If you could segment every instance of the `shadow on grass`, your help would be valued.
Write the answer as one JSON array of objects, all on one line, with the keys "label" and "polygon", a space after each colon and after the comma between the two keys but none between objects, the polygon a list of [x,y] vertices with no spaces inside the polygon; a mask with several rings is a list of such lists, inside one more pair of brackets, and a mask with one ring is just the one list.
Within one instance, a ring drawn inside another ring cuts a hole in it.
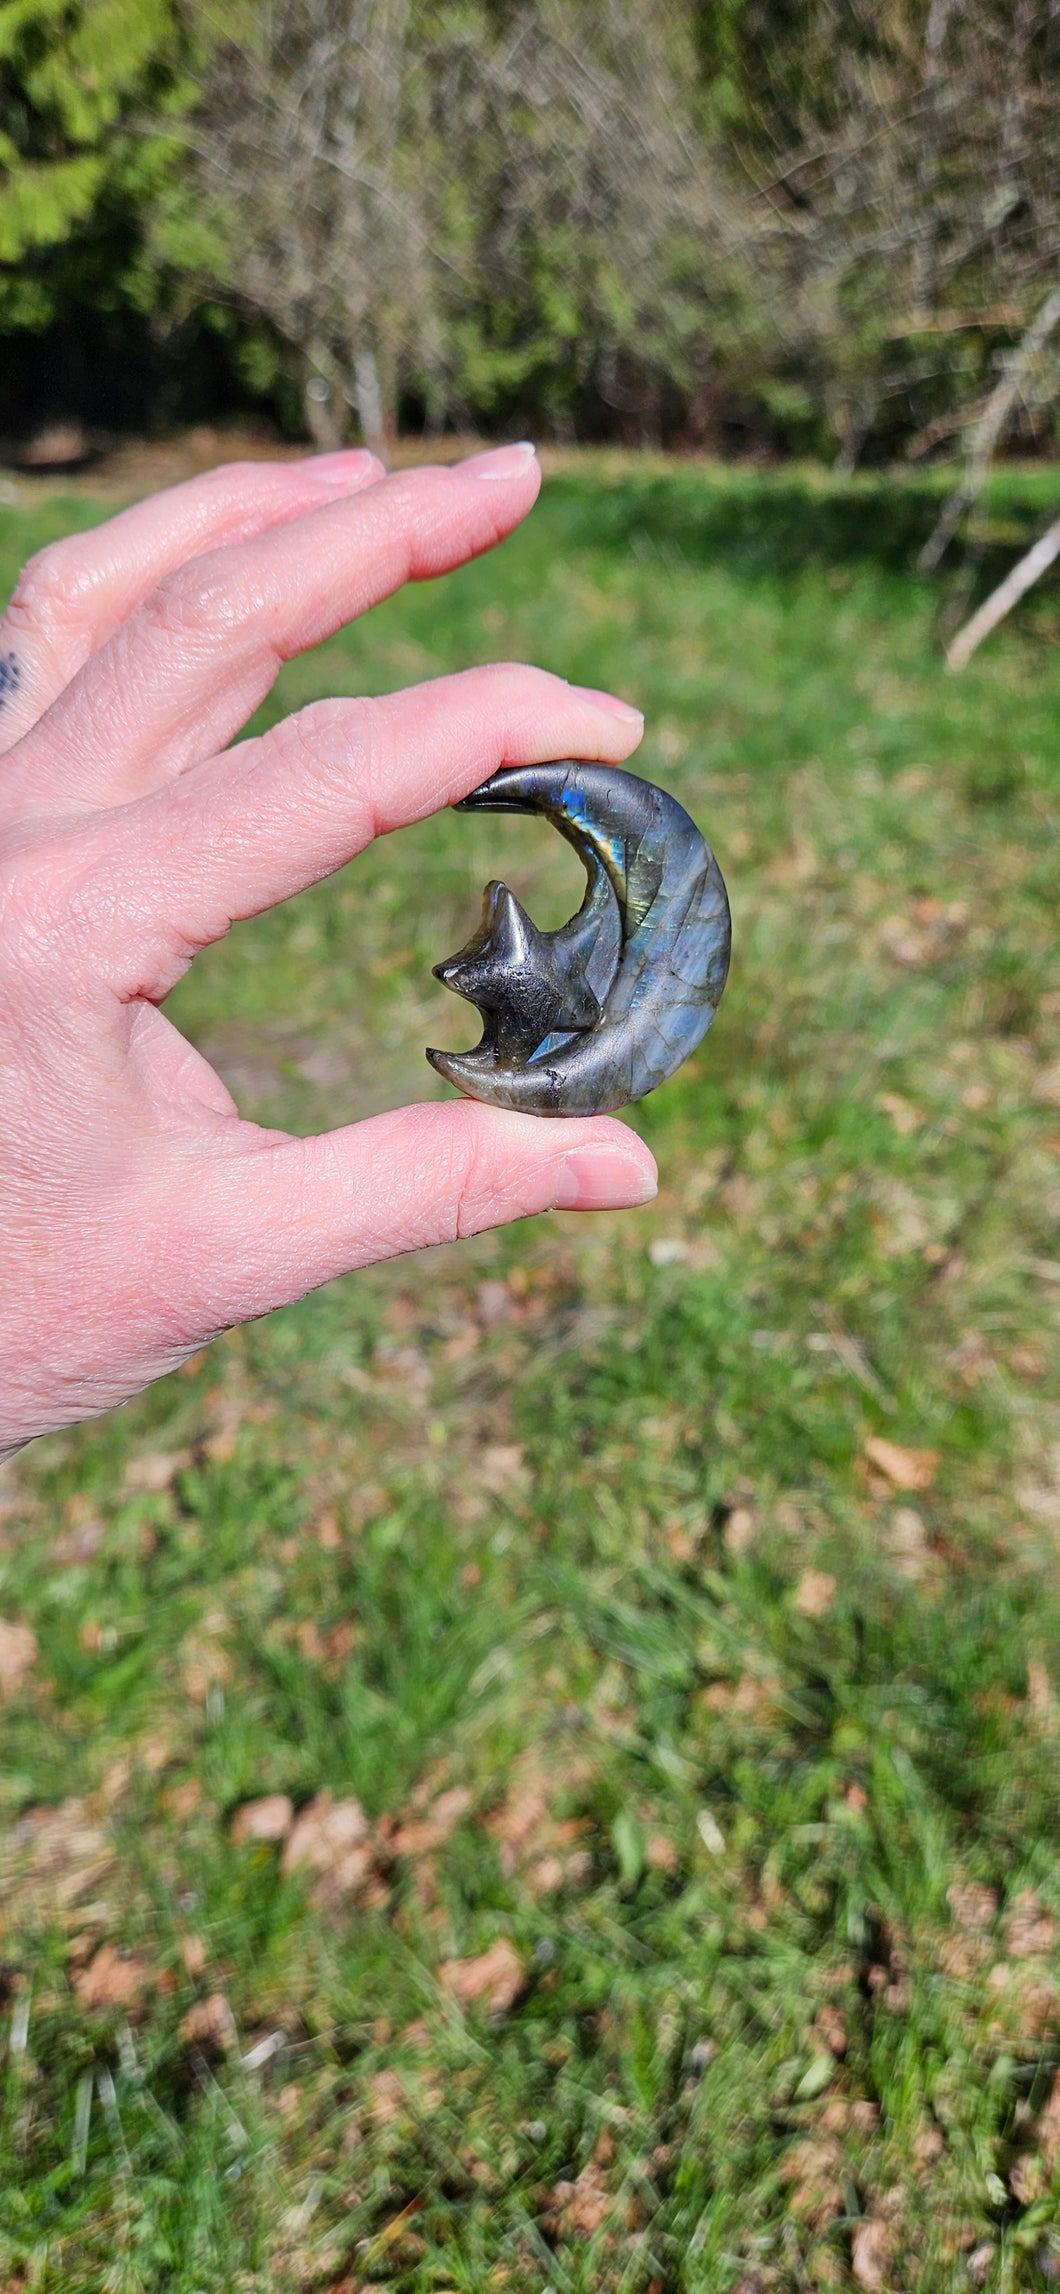
[{"label": "shadow on grass", "polygon": [[[602,487],[598,476],[562,475],[549,483],[549,506],[560,536],[567,545],[628,552],[679,568],[722,565],[735,574],[789,574],[812,564],[830,566],[872,564],[889,571],[910,571],[952,482],[952,471],[918,475],[889,472],[840,479],[802,468],[766,473],[752,467],[676,468],[672,473],[621,477]],[[1002,472],[992,485],[976,538],[977,576],[986,585],[1001,577],[1016,550],[1030,546],[1054,504],[1058,485],[1048,471]],[[944,572],[961,564],[960,544],[945,561]]]}]

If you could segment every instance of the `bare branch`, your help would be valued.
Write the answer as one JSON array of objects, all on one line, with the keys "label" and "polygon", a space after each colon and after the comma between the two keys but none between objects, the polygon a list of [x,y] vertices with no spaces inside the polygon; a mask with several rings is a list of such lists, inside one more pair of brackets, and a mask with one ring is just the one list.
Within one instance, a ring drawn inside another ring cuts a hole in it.
[{"label": "bare branch", "polygon": [[955,672],[963,669],[983,641],[1060,556],[1060,519],[1058,519],[1008,573],[1003,581],[951,641],[946,654],[946,667]]},{"label": "bare branch", "polygon": [[1056,286],[1045,299],[1032,322],[1004,366],[1003,373],[975,427],[963,477],[947,501],[932,532],[919,554],[918,567],[923,572],[935,570],[963,515],[978,498],[988,474],[993,453],[1027,375],[1060,320],[1060,286]]}]

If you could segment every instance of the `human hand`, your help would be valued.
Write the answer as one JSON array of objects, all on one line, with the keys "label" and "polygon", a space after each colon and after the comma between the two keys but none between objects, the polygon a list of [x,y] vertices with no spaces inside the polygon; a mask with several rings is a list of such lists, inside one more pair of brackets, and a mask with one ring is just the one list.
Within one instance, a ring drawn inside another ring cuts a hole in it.
[{"label": "human hand", "polygon": [[373,456],[354,451],[289,465],[231,465],[125,511],[96,531],[51,545],[25,568],[0,634],[0,998],[0,1457],[34,1436],[109,1409],[230,1325],[259,1316],[349,1269],[547,1209],[620,1207],[648,1199],[656,1184],[650,1152],[618,1121],[525,1118],[466,1101],[410,1107],[305,1141],[244,1122],[219,1078],[158,1009],[201,947],[342,866],[372,839],[452,803],[500,766],[568,755],[621,763],[641,738],[637,712],[527,666],[482,667],[380,699],[331,699],[308,706],[258,738],[225,748],[271,687],[280,665],[403,584],[443,572],[496,544],[533,506],[540,478],[531,449],[505,448],[455,467],[384,476]]}]

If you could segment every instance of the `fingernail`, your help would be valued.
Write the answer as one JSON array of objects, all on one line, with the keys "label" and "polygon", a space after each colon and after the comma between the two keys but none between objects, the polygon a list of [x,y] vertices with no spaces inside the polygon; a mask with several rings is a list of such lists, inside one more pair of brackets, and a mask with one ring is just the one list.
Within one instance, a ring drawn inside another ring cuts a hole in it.
[{"label": "fingernail", "polygon": [[657,1177],[651,1169],[622,1149],[601,1145],[583,1147],[572,1151],[559,1165],[556,1173],[553,1198],[553,1208],[585,1210],[631,1207],[650,1201],[657,1193]]},{"label": "fingernail", "polygon": [[643,724],[643,712],[634,706],[606,692],[589,688],[579,688],[593,705],[621,722],[632,724]]},{"label": "fingernail", "polygon": [[495,449],[466,458],[458,467],[465,473],[478,479],[495,480],[509,479],[524,472],[535,459],[536,448],[532,442],[524,441]]},{"label": "fingernail", "polygon": [[308,457],[298,465],[303,474],[311,480],[324,486],[338,488],[348,485],[352,479],[362,477],[372,468],[382,473],[382,466],[375,455],[363,448],[352,448]]}]

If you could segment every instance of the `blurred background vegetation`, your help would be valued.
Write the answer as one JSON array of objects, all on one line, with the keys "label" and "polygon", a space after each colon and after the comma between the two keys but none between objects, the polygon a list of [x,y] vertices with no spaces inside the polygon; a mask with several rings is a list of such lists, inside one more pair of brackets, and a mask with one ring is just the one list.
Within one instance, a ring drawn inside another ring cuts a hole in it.
[{"label": "blurred background vegetation", "polygon": [[[0,14],[0,431],[18,444],[65,423],[69,442],[257,407],[320,445],[359,432],[525,427],[554,440],[665,444],[726,452],[822,454],[840,463],[935,455],[969,431],[1056,282],[1060,226],[1060,12],[1051,0],[485,0],[83,0],[1,0]],[[1052,448],[1059,418],[1053,316],[1006,408],[1006,427],[1024,449]]]},{"label": "blurred background vegetation", "polygon": [[[534,659],[645,707],[644,773],[671,786],[715,839],[734,901],[734,975],[705,1051],[630,1117],[659,1154],[661,1196],[638,1217],[540,1220],[355,1276],[210,1348],[120,1412],[35,1445],[0,1472],[0,2291],[95,2294],[1045,2294],[1060,2281],[1060,1503],[1056,794],[1060,772],[1060,604],[1054,575],[953,682],[937,640],[1055,516],[1060,367],[1060,0],[232,0],[0,0],[0,461],[0,593],[40,545],[232,449],[272,453],[364,435],[403,460],[460,452],[447,433],[532,431],[550,441],[541,506],[501,553],[399,596],[284,671],[255,729],[321,694],[375,692],[489,659]],[[577,868],[548,831],[441,813],[204,954],[171,1007],[251,1116],[311,1131],[442,1089],[422,1051],[470,1032],[428,967],[465,934],[486,874],[503,872],[546,925],[570,912]],[[930,574],[973,505],[962,571],[936,586]]]}]

